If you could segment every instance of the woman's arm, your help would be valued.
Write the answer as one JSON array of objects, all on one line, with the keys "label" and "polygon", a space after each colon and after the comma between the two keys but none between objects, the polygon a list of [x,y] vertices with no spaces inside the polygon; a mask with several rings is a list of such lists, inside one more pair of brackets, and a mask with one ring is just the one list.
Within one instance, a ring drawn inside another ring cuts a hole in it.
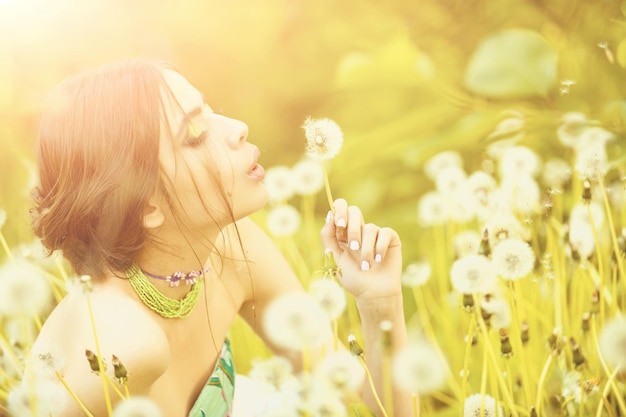
[{"label": "woman's arm", "polygon": [[[335,213],[329,212],[326,223],[321,232],[322,241],[326,250],[331,250],[342,273],[339,279],[344,288],[355,297],[361,320],[363,331],[366,362],[380,397],[383,392],[383,345],[381,323],[386,322],[391,325],[390,338],[392,355],[407,345],[407,337],[401,288],[402,258],[400,237],[393,229],[380,227],[373,224],[365,224],[360,209],[354,206],[349,206],[345,200],[339,198],[335,203]],[[411,395],[393,387],[393,416],[412,416],[412,404]],[[364,399],[369,407],[377,413],[379,408],[370,390],[365,390]]]}]

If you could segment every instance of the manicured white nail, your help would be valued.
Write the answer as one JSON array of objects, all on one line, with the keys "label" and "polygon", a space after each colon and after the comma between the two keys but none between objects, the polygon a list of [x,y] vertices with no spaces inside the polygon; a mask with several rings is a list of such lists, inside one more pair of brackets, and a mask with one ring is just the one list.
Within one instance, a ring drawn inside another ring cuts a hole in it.
[{"label": "manicured white nail", "polygon": [[366,261],[364,259],[361,263],[361,270],[366,271],[370,269],[370,264]]},{"label": "manicured white nail", "polygon": [[358,241],[354,240],[352,240],[349,246],[351,250],[358,250],[360,246]]},{"label": "manicured white nail", "polygon": [[331,221],[332,217],[332,211],[328,211],[325,221],[327,224]]},{"label": "manicured white nail", "polygon": [[375,256],[375,257],[374,261],[378,263],[380,263],[382,260],[382,255],[378,253]]},{"label": "manicured white nail", "polygon": [[343,218],[338,218],[336,221],[336,226],[339,227],[346,227],[346,220]]}]

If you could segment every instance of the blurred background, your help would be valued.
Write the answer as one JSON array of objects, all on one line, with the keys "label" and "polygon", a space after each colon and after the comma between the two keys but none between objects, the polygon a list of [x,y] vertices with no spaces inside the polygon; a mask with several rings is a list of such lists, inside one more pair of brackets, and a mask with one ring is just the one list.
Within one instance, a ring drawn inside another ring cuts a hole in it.
[{"label": "blurred background", "polygon": [[271,0],[187,1],[55,0],[0,0],[0,206],[7,211],[9,220],[3,230],[10,246],[31,239],[28,223],[29,189],[34,180],[33,145],[44,94],[71,73],[113,60],[143,55],[170,61],[204,93],[208,103],[218,112],[246,121],[250,128],[250,141],[261,147],[263,165],[294,164],[305,151],[301,124],[307,116],[333,118],[344,130],[346,143],[340,155],[332,162],[330,175],[335,194],[362,206],[374,221],[387,222],[416,236],[415,204],[419,195],[433,184],[425,183],[421,164],[440,150],[462,150],[469,170],[482,154],[495,125],[512,111],[523,113],[528,127],[524,141],[543,152],[552,149],[560,115],[568,111],[580,111],[617,133],[624,133],[626,78],[626,2],[615,0],[501,0],[331,1]]}]

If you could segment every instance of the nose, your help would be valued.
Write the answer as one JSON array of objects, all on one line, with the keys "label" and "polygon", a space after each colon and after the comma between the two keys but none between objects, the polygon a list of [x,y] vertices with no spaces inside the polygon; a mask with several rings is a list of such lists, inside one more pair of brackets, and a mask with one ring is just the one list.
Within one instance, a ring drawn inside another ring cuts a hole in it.
[{"label": "nose", "polygon": [[247,124],[243,122],[238,120],[232,119],[232,123],[231,130],[230,134],[228,138],[228,142],[229,146],[235,149],[239,148],[246,142],[248,135],[249,130]]}]

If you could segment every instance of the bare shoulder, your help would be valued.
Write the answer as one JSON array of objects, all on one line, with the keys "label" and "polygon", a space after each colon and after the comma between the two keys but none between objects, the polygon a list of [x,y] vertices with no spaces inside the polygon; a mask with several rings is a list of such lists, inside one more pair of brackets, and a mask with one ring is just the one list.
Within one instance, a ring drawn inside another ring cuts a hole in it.
[{"label": "bare shoulder", "polygon": [[[62,300],[47,319],[32,349],[32,357],[44,357],[53,362],[46,365],[52,366],[90,410],[99,415],[98,410],[106,412],[101,379],[93,372],[92,365],[87,357],[87,351],[100,355],[106,366],[106,374],[115,381],[113,356],[122,363],[128,374],[128,384],[131,394],[147,394],[154,383],[168,368],[170,355],[167,337],[161,327],[133,300],[121,293],[107,288],[95,288],[90,294],[71,293]],[[27,369],[26,373],[37,374],[41,369]],[[67,415],[73,415],[72,410],[73,402],[70,402]]]}]

